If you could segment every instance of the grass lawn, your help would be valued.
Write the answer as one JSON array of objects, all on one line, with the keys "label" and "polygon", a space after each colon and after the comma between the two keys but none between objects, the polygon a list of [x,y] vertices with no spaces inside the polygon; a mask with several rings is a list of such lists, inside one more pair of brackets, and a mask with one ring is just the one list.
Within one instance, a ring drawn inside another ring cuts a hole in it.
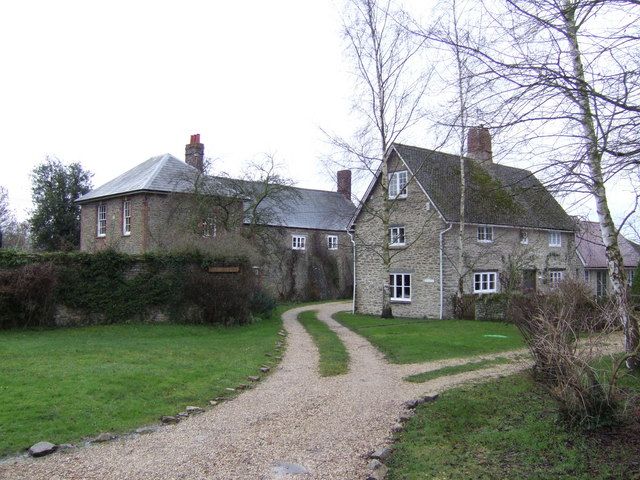
[{"label": "grass lawn", "polygon": [[245,383],[247,375],[256,375],[259,366],[269,360],[264,354],[273,351],[281,323],[280,316],[241,327],[222,327],[175,325],[114,325],[44,330],[22,330],[0,331],[0,455],[10,454],[42,440],[58,443],[73,442],[101,432],[124,432],[145,424],[157,422],[160,415],[174,414],[193,404],[203,406],[212,398],[225,395],[225,388]]},{"label": "grass lawn", "polygon": [[335,315],[336,320],[357,333],[365,337],[386,355],[392,363],[414,363],[442,359],[473,356],[523,348],[524,344],[516,327],[505,323],[465,320],[429,320],[400,318],[384,319],[375,316],[363,315],[341,312]]},{"label": "grass lawn", "polygon": [[[406,431],[401,433],[390,462],[389,480],[433,479],[601,479],[638,478],[638,455],[640,451],[640,422],[632,411],[630,424],[598,432],[567,431],[557,423],[555,403],[534,384],[525,373],[508,377],[480,385],[464,387],[444,392],[436,402],[419,407],[415,416],[408,422]],[[640,387],[640,377],[632,380],[636,388]]]},{"label": "grass lawn", "polygon": [[410,382],[419,383],[426,382],[441,377],[454,375],[465,372],[478,370],[501,364],[509,363],[508,359],[503,357],[499,357],[491,360],[487,359],[476,362],[471,362],[459,365],[445,367],[409,376],[404,379]]},{"label": "grass lawn", "polygon": [[336,333],[332,330],[323,322],[317,319],[317,315],[315,311],[306,311],[298,314],[298,320],[312,337],[319,350],[320,356],[319,365],[320,375],[324,377],[338,375],[348,372],[349,357],[348,353],[344,345]]}]

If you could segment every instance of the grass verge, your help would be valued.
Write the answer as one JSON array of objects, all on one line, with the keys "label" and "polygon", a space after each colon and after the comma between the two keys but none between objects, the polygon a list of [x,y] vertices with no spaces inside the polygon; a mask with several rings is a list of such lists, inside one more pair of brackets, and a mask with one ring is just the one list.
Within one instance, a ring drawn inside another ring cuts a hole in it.
[{"label": "grass verge", "polygon": [[42,440],[58,443],[73,442],[101,432],[125,432],[145,424],[157,422],[159,416],[181,412],[188,404],[205,405],[209,399],[227,394],[224,388],[246,383],[247,375],[255,375],[260,365],[266,362],[265,353],[273,352],[281,322],[279,314],[270,319],[239,327],[218,327],[158,324],[154,325],[138,324],[97,326],[48,330],[0,331],[0,455],[8,455]]},{"label": "grass verge", "polygon": [[375,346],[382,351],[392,363],[415,363],[441,359],[465,357],[524,348],[522,337],[515,326],[507,323],[460,320],[429,320],[398,318],[392,319],[383,319],[379,317],[341,312],[335,315],[336,320],[353,331],[365,337]]},{"label": "grass verge", "polygon": [[440,377],[453,375],[466,372],[479,370],[485,368],[496,365],[509,363],[511,361],[504,357],[497,357],[499,358],[483,360],[476,362],[471,362],[459,365],[445,367],[409,376],[404,379],[407,381],[417,383],[423,383]]},{"label": "grass verge", "polygon": [[348,371],[349,357],[348,353],[343,343],[335,332],[328,327],[325,323],[317,319],[317,315],[315,311],[306,311],[298,314],[298,320],[312,337],[319,350],[320,356],[319,365],[320,375],[324,377],[343,374]]},{"label": "grass verge", "polygon": [[[565,430],[557,421],[556,404],[523,373],[479,385],[459,388],[442,393],[436,402],[418,407],[416,414],[407,424],[406,430],[400,434],[394,453],[389,462],[391,480],[406,480],[430,478],[447,479],[555,479],[559,478],[590,479],[636,478],[640,424],[636,417],[631,424],[598,433]],[[640,381],[636,376],[635,385],[640,387]],[[618,437],[612,442],[612,434]]]}]

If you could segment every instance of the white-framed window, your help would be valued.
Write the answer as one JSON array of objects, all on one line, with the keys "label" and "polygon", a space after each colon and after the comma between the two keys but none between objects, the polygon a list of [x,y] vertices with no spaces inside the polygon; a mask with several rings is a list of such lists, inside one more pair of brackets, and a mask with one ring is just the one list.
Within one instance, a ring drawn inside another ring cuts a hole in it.
[{"label": "white-framed window", "polygon": [[107,212],[107,208],[105,204],[100,204],[97,208],[97,237],[106,237],[106,224],[107,220],[106,216]]},{"label": "white-framed window", "polygon": [[327,238],[327,245],[329,250],[337,250],[338,248],[338,236],[334,235],[328,235]]},{"label": "white-framed window", "polygon": [[122,231],[123,235],[128,236],[131,232],[131,208],[130,201],[127,199],[123,200],[123,205],[122,209],[123,215]]},{"label": "white-framed window", "polygon": [[395,226],[389,228],[389,242],[391,246],[403,246],[406,244],[405,233],[405,228],[402,226]]},{"label": "white-framed window", "polygon": [[390,274],[389,286],[390,284],[390,298],[392,301],[411,302],[411,274],[401,273]]},{"label": "white-framed window", "polygon": [[608,271],[606,270],[596,270],[596,295],[599,297],[603,297],[607,295]]},{"label": "white-framed window", "polygon": [[590,271],[586,269],[584,271],[584,282],[588,284],[590,283]]},{"label": "white-framed window", "polygon": [[550,231],[549,234],[549,246],[552,247],[560,247],[562,246],[561,233],[562,232],[556,231]]},{"label": "white-framed window", "polygon": [[528,231],[524,229],[520,229],[519,235],[520,239],[520,243],[523,245],[527,245],[529,242],[529,240]]},{"label": "white-framed window", "polygon": [[497,292],[497,272],[475,272],[474,275],[474,293],[492,293]]},{"label": "white-framed window", "polygon": [[631,287],[633,282],[635,271],[632,269],[627,269],[626,272],[627,285],[630,287]]},{"label": "white-framed window", "polygon": [[306,236],[300,235],[292,235],[292,249],[295,250],[305,250],[306,246]]},{"label": "white-framed window", "polygon": [[398,198],[407,198],[407,177],[408,179],[407,171],[400,171],[389,174],[389,198],[393,199]]},{"label": "white-framed window", "polygon": [[553,270],[549,271],[549,282],[550,286],[554,288],[558,286],[562,281],[564,278],[564,271],[558,270]]},{"label": "white-framed window", "polygon": [[488,243],[493,242],[493,226],[482,225],[477,227],[477,242]]},{"label": "white-framed window", "polygon": [[213,218],[211,217],[204,219],[201,223],[201,233],[202,237],[209,238],[215,238],[217,233],[217,229],[216,224]]}]

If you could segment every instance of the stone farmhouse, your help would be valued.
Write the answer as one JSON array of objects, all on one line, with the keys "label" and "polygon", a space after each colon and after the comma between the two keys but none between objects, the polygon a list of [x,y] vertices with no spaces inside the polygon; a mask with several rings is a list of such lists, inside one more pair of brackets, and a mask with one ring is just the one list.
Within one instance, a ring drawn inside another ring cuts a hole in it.
[{"label": "stone farmhouse", "polygon": [[[576,236],[577,255],[579,259],[578,276],[582,278],[596,296],[606,296],[610,290],[611,286],[609,281],[608,268],[605,247],[603,243],[599,225],[597,222],[579,221]],[[635,270],[640,262],[640,246],[632,242],[623,236],[619,234],[618,241],[623,259],[628,284],[631,285],[634,276]]]},{"label": "stone farmhouse", "polygon": [[384,288],[389,288],[394,316],[448,318],[453,315],[453,297],[458,290],[459,278],[463,278],[465,293],[486,294],[517,288],[525,290],[547,290],[566,277],[575,275],[578,262],[575,253],[575,223],[530,171],[492,163],[491,133],[484,127],[473,127],[468,133],[465,163],[466,185],[463,272],[459,269],[460,179],[460,156],[394,143],[385,155],[389,173],[390,225],[387,233],[392,258],[390,271],[385,271],[382,260],[382,221],[380,217],[383,191],[380,182],[381,170],[370,185],[354,217],[356,286],[354,303],[355,311],[377,315],[381,312]]},{"label": "stone farmhouse", "polygon": [[226,243],[227,250],[243,243],[255,246],[255,271],[263,277],[265,286],[281,299],[322,299],[349,296],[352,290],[352,243],[346,231],[356,208],[351,201],[351,171],[338,171],[338,189],[334,192],[273,185],[265,183],[204,175],[204,147],[198,135],[192,135],[190,143],[186,145],[184,162],[169,154],[152,157],[78,199],[81,209],[81,250],[92,252],[107,248],[133,254],[182,248],[186,245],[196,245],[201,248],[217,251],[217,247]]}]

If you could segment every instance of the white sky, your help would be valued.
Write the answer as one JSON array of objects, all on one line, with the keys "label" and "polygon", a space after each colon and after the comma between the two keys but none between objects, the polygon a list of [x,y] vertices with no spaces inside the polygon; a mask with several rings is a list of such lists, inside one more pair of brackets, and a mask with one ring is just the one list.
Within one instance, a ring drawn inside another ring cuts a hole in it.
[{"label": "white sky", "polygon": [[[96,187],[152,156],[168,152],[183,159],[185,145],[192,133],[200,133],[208,157],[220,159],[213,168],[238,175],[244,161],[255,160],[265,153],[275,154],[286,167],[284,173],[303,187],[334,189],[334,182],[324,174],[321,159],[332,151],[319,127],[347,135],[354,129],[350,113],[354,85],[341,34],[340,1],[253,0],[219,1],[112,0],[107,2],[63,0],[25,0],[0,2],[0,151],[1,157],[0,184],[9,188],[11,204],[20,218],[26,218],[30,204],[30,171],[48,155],[55,155],[65,163],[78,162],[95,174],[93,182]],[[622,196],[614,202],[615,214],[621,217],[626,199]]]}]

